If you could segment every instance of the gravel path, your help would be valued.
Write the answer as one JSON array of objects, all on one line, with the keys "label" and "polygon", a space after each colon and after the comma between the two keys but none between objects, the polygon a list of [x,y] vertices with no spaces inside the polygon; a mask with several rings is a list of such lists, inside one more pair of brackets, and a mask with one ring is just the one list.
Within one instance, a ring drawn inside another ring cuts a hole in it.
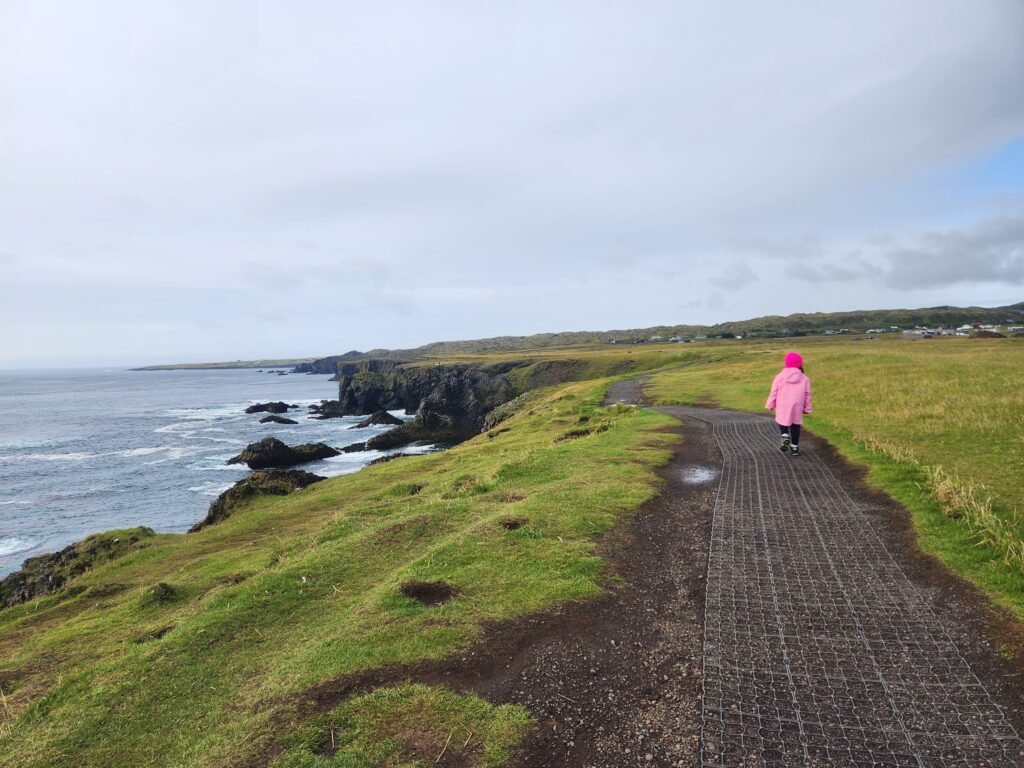
[{"label": "gravel path", "polygon": [[701,766],[801,765],[898,766],[1024,766],[1024,747],[1012,726],[967,663],[931,605],[899,567],[883,541],[864,502],[852,498],[815,452],[812,440],[804,440],[800,458],[779,452],[777,428],[770,419],[741,413],[697,408],[664,408],[663,412],[710,422],[724,461],[715,504],[708,566],[704,640]]}]

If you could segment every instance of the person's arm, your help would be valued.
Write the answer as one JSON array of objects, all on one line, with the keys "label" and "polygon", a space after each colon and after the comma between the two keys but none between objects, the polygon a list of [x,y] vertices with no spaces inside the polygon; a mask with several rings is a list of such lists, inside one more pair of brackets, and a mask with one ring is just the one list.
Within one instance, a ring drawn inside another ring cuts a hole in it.
[{"label": "person's arm", "polygon": [[812,407],[811,384],[809,378],[806,382],[803,410],[803,413],[808,414],[812,413],[813,409]]},{"label": "person's arm", "polygon": [[774,409],[776,406],[779,384],[779,378],[777,375],[773,381],[770,393],[765,405],[765,409]]}]

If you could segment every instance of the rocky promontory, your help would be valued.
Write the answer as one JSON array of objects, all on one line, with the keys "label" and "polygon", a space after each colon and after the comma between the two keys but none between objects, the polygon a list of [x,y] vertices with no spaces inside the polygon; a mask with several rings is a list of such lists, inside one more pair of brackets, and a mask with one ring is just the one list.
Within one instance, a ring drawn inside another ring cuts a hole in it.
[{"label": "rocky promontory", "polygon": [[250,469],[258,470],[279,467],[285,467],[323,459],[339,455],[339,451],[323,443],[313,443],[290,446],[273,437],[268,437],[246,447],[242,452],[228,460],[226,464],[246,463]]},{"label": "rocky promontory", "polygon": [[206,517],[189,529],[189,533],[195,532],[226,518],[243,502],[259,495],[286,495],[327,478],[315,474],[299,470],[272,471],[259,471],[241,480],[220,495],[211,503]]},{"label": "rocky promontory", "polygon": [[149,540],[157,534],[148,526],[129,529],[95,534],[72,544],[57,552],[40,555],[26,560],[21,569],[0,580],[0,607],[9,607],[33,600],[55,592],[65,586],[68,581],[97,565],[114,560],[149,544]]},{"label": "rocky promontory", "polygon": [[415,416],[412,420],[367,441],[367,449],[384,450],[418,441],[441,442],[459,442],[480,433],[487,412],[515,397],[517,393],[507,374],[516,365],[428,364],[411,364],[389,359],[370,359],[353,363],[339,363],[339,399],[331,402],[331,410],[344,415],[363,415],[401,409]]}]

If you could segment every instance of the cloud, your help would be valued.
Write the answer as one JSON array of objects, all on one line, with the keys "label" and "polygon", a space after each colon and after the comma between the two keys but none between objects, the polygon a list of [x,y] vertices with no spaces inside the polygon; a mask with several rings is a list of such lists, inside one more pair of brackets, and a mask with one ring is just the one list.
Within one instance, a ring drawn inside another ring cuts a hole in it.
[{"label": "cloud", "polygon": [[757,281],[758,276],[745,261],[741,260],[731,264],[727,269],[716,276],[710,278],[710,282],[715,285],[724,290],[738,290]]},{"label": "cloud", "polygon": [[[48,0],[7,2],[0,34],[0,246],[4,296],[0,315],[21,320],[60,295],[63,315],[97,322],[88,354],[152,352],[141,338],[134,348],[109,329],[112,313],[157,324],[194,316],[198,331],[182,330],[174,346],[202,357],[287,356],[299,342],[327,353],[356,346],[409,346],[442,338],[723,320],[777,311],[777,294],[794,281],[815,285],[800,302],[822,310],[898,300],[909,289],[945,304],[973,300],[972,286],[984,285],[986,298],[1010,296],[1020,284],[1020,253],[983,243],[983,222],[1024,199],[1024,184],[970,173],[1024,137],[1024,7],[1016,0],[869,0],[836,8],[736,0],[707,4],[612,2],[466,4],[304,2],[288,4],[108,1],[82,6]],[[53,324],[25,328],[25,346],[64,359],[85,349]],[[954,254],[989,254],[968,270]]]},{"label": "cloud", "polygon": [[935,286],[948,286],[967,283],[1002,283],[1016,286],[1024,283],[1024,215],[984,220],[965,230],[948,230],[928,233],[915,242],[883,254],[885,284],[902,289],[916,289]]},{"label": "cloud", "polygon": [[1024,213],[985,219],[963,228],[927,232],[906,240],[887,238],[866,238],[861,248],[835,253],[824,252],[816,261],[801,260],[787,263],[784,270],[788,277],[815,284],[848,284],[854,281],[906,291],[980,283],[995,283],[1011,286],[1024,284]]}]

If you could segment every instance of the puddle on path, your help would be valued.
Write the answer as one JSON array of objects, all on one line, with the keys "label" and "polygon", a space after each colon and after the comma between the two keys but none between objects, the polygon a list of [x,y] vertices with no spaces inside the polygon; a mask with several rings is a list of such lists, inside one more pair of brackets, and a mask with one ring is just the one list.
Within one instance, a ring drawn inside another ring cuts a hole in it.
[{"label": "puddle on path", "polygon": [[684,483],[694,485],[699,485],[709,483],[717,478],[718,474],[718,470],[710,467],[699,465],[690,465],[683,468],[681,472],[681,478]]}]

